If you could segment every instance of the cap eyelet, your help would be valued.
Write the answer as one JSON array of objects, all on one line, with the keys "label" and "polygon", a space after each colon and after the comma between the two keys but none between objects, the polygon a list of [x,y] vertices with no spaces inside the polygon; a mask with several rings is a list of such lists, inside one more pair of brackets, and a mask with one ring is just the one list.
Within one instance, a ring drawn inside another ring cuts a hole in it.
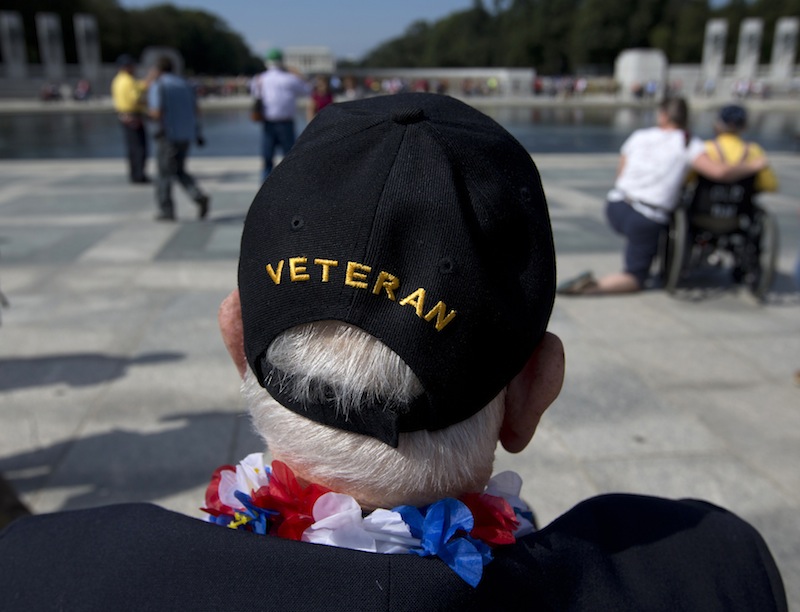
[{"label": "cap eyelet", "polygon": [[290,226],[292,231],[298,231],[304,228],[305,223],[303,218],[299,216],[296,216],[292,218]]},{"label": "cap eyelet", "polygon": [[447,257],[440,260],[438,268],[441,274],[452,274],[456,272],[456,266],[454,261],[451,258]]}]

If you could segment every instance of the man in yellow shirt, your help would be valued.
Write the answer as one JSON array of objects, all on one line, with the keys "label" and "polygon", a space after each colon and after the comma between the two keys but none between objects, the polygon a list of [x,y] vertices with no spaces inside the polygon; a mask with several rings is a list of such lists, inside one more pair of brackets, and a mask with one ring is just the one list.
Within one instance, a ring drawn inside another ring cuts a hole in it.
[{"label": "man in yellow shirt", "polygon": [[[753,161],[765,157],[765,151],[756,143],[743,140],[740,134],[747,126],[747,112],[745,108],[739,105],[727,105],[720,110],[715,126],[717,135],[715,139],[706,141],[706,152],[714,161],[722,161],[728,164],[734,164],[747,161]],[[754,192],[775,192],[778,188],[778,180],[772,168],[766,167],[755,175]]]},{"label": "man in yellow shirt", "polygon": [[113,104],[118,115],[125,139],[129,170],[129,179],[131,183],[144,184],[151,182],[145,174],[145,166],[147,155],[147,136],[145,128],[146,104],[146,99],[145,95],[149,84],[148,80],[139,80],[135,78],[134,73],[136,63],[132,56],[126,54],[119,57],[117,61],[118,71],[111,84],[111,89]]}]

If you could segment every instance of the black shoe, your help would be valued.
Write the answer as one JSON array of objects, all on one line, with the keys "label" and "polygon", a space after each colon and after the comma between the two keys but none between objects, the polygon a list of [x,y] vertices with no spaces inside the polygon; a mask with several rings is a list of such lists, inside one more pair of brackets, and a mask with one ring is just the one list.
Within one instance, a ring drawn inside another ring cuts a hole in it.
[{"label": "black shoe", "polygon": [[155,220],[158,221],[175,221],[176,219],[175,215],[174,214],[166,213],[160,213],[155,216]]},{"label": "black shoe", "polygon": [[131,179],[130,183],[135,184],[151,184],[152,182],[150,178],[146,176],[138,179]]},{"label": "black shoe", "polygon": [[196,202],[198,209],[198,219],[204,219],[207,217],[210,207],[210,199],[208,195],[201,195]]}]

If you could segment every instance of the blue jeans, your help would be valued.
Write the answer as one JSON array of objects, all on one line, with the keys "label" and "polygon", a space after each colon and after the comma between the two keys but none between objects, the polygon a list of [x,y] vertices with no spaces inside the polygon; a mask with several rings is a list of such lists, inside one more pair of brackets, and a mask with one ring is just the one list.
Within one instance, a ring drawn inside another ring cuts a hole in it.
[{"label": "blue jeans", "polygon": [[627,238],[624,255],[624,271],[636,278],[640,286],[643,286],[648,277],[652,263],[658,251],[658,247],[661,234],[667,227],[648,218],[641,214],[624,201],[607,201],[606,206],[606,214],[610,225],[618,233]]},{"label": "blue jeans", "polygon": [[280,147],[284,157],[294,145],[295,139],[295,128],[293,119],[283,121],[266,121],[263,123],[262,140],[262,153],[263,159],[262,182],[267,178],[274,166],[273,160],[277,147]]}]

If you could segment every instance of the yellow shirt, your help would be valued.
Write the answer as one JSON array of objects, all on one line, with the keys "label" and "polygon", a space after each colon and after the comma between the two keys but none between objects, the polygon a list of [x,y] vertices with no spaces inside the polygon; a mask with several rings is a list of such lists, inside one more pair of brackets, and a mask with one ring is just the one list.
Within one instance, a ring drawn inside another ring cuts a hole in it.
[{"label": "yellow shirt", "polygon": [[120,113],[144,113],[146,110],[145,93],[147,89],[146,82],[135,79],[132,75],[124,71],[119,71],[112,81],[111,86],[112,99],[115,110]]},{"label": "yellow shirt", "polygon": [[[753,142],[747,143],[736,134],[722,133],[713,140],[705,141],[706,152],[712,160],[725,162],[729,164],[733,164],[745,161],[752,161],[765,157],[764,151],[759,145]],[[778,180],[773,170],[769,167],[757,173],[754,187],[756,192],[768,191],[773,192],[778,190]],[[725,160],[720,160],[719,151],[716,146],[715,140],[722,152]],[[746,159],[742,159],[746,147],[748,148]]]}]

